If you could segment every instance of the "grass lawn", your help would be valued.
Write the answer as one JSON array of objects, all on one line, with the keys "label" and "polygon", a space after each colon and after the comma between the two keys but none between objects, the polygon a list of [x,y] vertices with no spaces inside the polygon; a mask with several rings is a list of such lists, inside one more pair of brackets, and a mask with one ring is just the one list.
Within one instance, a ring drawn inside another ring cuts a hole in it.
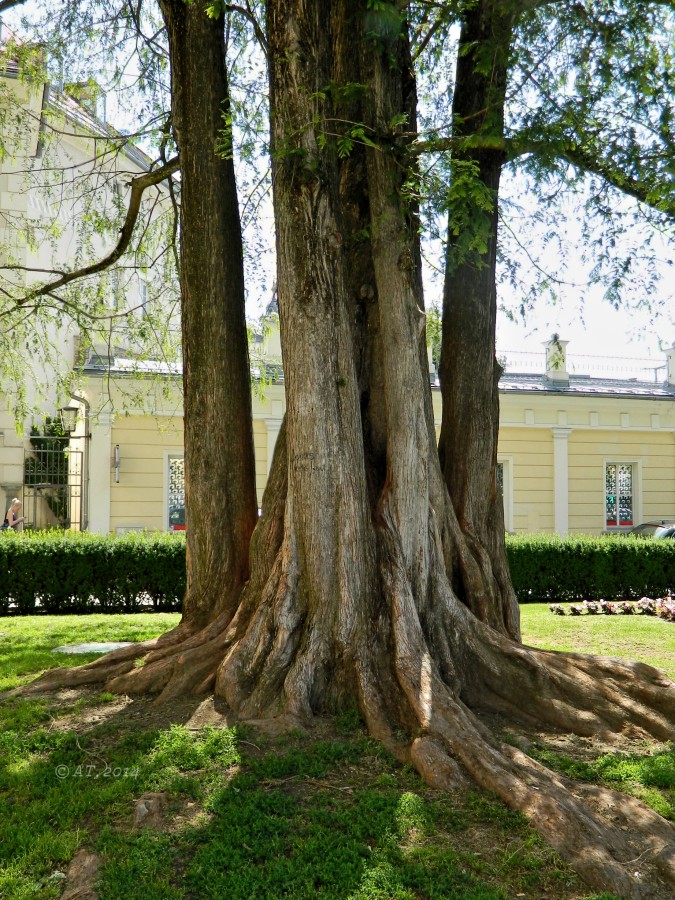
[{"label": "grass lawn", "polygon": [[[318,723],[316,733],[269,736],[229,725],[214,701],[182,700],[169,705],[120,697],[97,690],[79,688],[44,697],[5,700],[0,707],[0,898],[59,898],[69,863],[80,847],[100,854],[97,890],[101,900],[208,898],[357,898],[361,900],[560,898],[572,900],[594,896],[518,816],[493,797],[476,791],[452,795],[427,789],[413,771],[397,765],[363,730],[356,712]],[[91,657],[66,657],[50,653],[54,646],[93,640],[140,640],[165,631],[179,619],[173,614],[0,618],[0,684],[5,690],[47,667],[79,663]],[[633,745],[616,752],[585,739],[564,747],[541,739],[531,750],[548,765],[577,777],[634,792],[675,821],[675,755],[670,747]],[[636,618],[568,619],[553,616],[546,607],[522,607],[526,643],[639,657],[646,661],[673,660],[674,625]],[[134,801],[150,790],[162,796],[163,810],[152,827],[138,827],[133,820]]]},{"label": "grass lawn", "polygon": [[[603,615],[559,616],[552,614],[546,604],[525,604],[520,607],[523,642],[528,645],[556,650],[626,658],[647,663],[665,672],[675,682],[675,624],[653,616],[635,615],[623,615],[607,616]],[[567,612],[571,604],[561,604]]]},{"label": "grass lawn", "polygon": [[99,654],[71,655],[51,652],[56,647],[78,643],[116,641],[142,641],[156,636],[173,627],[180,620],[180,615],[172,613],[112,615],[99,614],[85,615],[0,617],[0,645],[2,652],[0,659],[0,693],[32,679],[36,673],[49,668],[78,665],[97,659]]}]

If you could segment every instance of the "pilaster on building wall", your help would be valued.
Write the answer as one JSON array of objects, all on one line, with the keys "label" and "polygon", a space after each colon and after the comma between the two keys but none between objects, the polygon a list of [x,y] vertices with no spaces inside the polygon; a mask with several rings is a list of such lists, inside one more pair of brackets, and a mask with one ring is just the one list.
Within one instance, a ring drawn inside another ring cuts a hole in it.
[{"label": "pilaster on building wall", "polygon": [[17,435],[13,422],[0,423],[0,506],[1,504],[2,519],[10,503],[15,497],[22,498],[23,482],[23,460],[24,442],[23,438]]},{"label": "pilaster on building wall", "polygon": [[553,463],[554,485],[554,529],[557,534],[566,535],[569,531],[569,437],[573,429],[565,426],[554,426],[552,430],[553,438]]},{"label": "pilaster on building wall", "polygon": [[111,507],[111,480],[113,460],[112,435],[112,426],[116,417],[111,413],[103,412],[98,414],[95,425],[91,430],[89,454],[89,477],[90,485],[89,532],[108,533],[110,529]]}]

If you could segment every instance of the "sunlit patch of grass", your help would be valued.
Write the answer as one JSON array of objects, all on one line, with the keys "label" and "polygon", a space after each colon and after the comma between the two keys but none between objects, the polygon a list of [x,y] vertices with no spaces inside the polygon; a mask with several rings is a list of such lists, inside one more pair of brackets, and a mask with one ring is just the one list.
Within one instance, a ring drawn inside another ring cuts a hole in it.
[{"label": "sunlit patch of grass", "polygon": [[[523,643],[540,648],[622,658],[646,663],[666,673],[670,679],[675,680],[675,625],[660,618],[641,615],[624,615],[608,616],[602,615],[558,616],[551,613],[547,604],[522,604],[520,608]],[[568,611],[570,604],[560,604]]]},{"label": "sunlit patch of grass", "polygon": [[633,794],[653,808],[662,816],[675,821],[675,744],[661,751],[640,753],[607,753],[590,760],[582,760],[547,749],[534,749],[533,755],[552,769],[563,773],[573,779],[595,783]]},{"label": "sunlit patch of grass", "polygon": [[101,614],[83,615],[2,617],[0,621],[3,651],[0,661],[0,693],[25,683],[44,670],[67,666],[78,666],[99,658],[100,654],[64,654],[52,652],[56,647],[87,642],[128,641],[141,641],[158,636],[176,625],[180,618],[179,614],[167,613],[141,613],[132,615],[109,615]]}]

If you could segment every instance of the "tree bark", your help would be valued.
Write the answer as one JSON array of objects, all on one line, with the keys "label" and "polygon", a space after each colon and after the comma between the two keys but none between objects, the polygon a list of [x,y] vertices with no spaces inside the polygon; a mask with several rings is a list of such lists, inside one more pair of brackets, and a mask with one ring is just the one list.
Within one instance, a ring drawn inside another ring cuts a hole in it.
[{"label": "tree bark", "polygon": [[[201,630],[176,643],[175,636],[120,651],[88,666],[46,677],[30,688],[101,681],[116,691],[170,694],[215,691],[245,721],[274,718],[288,727],[357,704],[370,733],[436,788],[450,788],[470,778],[531,818],[534,827],[596,888],[612,890],[624,897],[667,900],[675,886],[671,827],[637,801],[629,801],[634,833],[627,834],[606,814],[589,807],[590,794],[497,739],[478,715],[482,711],[580,734],[628,730],[667,740],[675,729],[675,691],[671,682],[648,666],[529,649],[507,636],[514,628],[490,541],[495,493],[487,500],[479,493],[492,476],[460,472],[456,497],[447,489],[437,450],[426,359],[416,214],[406,190],[410,178],[404,134],[414,130],[415,95],[405,27],[396,8],[372,9],[362,0],[269,0],[268,13],[273,162],[281,332],[288,412],[275,451],[261,518],[251,540],[251,572],[233,616],[226,610]],[[357,111],[370,142],[340,162],[334,135],[336,124]],[[497,396],[493,364],[474,403]],[[648,845],[654,863],[636,873],[635,859],[644,849]],[[619,801],[609,792],[595,798],[603,810]],[[476,435],[467,440],[467,450],[485,446]],[[355,75],[361,88],[343,92]],[[482,441],[487,441],[496,425],[491,420]]]},{"label": "tree bark", "polygon": [[240,592],[249,575],[249,546],[257,515],[251,405],[250,370],[246,332],[242,242],[228,114],[229,98],[226,72],[223,16],[209,18],[202,4],[171,0],[160,1],[167,28],[170,48],[173,128],[181,159],[181,268],[185,455],[187,526],[187,589],[183,607],[183,623],[199,627],[224,611],[231,617],[238,604]]},{"label": "tree bark", "polygon": [[[504,156],[502,150],[461,148],[453,152],[440,364],[439,370],[442,398],[442,421],[438,456],[466,544],[453,570],[453,585],[458,595],[480,619],[514,638],[520,637],[518,609],[508,572],[504,543],[503,500],[497,484],[497,446],[499,415],[498,383],[502,370],[495,357],[496,297],[496,268],[499,183]],[[464,12],[459,44],[452,109],[453,138],[469,138],[476,135],[503,138],[505,94],[515,5],[498,0],[479,0]]]}]

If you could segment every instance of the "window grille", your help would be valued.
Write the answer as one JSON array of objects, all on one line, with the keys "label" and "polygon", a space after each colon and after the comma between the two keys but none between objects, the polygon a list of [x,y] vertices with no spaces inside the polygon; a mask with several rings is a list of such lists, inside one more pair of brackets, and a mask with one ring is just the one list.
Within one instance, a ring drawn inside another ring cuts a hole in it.
[{"label": "window grille", "polygon": [[634,523],[634,489],[633,464],[608,463],[605,469],[605,515],[606,527],[632,527]]},{"label": "window grille", "polygon": [[168,524],[171,531],[185,530],[186,525],[185,510],[185,489],[184,456],[173,455],[168,458],[169,473],[168,486]]}]

